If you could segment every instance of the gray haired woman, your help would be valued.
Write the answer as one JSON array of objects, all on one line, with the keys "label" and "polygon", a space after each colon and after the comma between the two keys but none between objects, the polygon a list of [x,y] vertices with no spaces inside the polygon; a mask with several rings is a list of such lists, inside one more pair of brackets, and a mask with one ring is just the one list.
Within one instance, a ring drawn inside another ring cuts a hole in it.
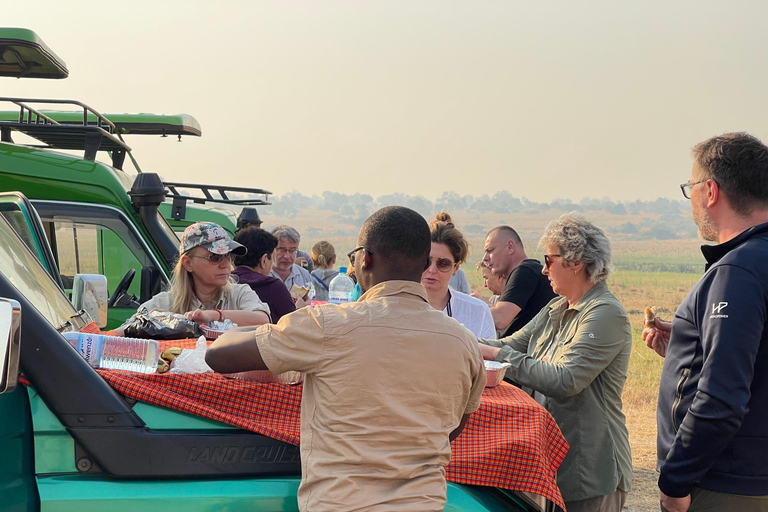
[{"label": "gray haired woman", "polygon": [[577,214],[565,214],[548,225],[540,242],[546,248],[544,274],[548,276],[554,290],[558,295],[521,330],[501,340],[479,340],[484,359],[512,363],[506,374],[517,382],[553,415],[571,448],[558,471],[557,481],[569,512],[591,511],[620,512],[631,488],[632,470],[630,450],[621,397],[626,378],[632,340],[630,323],[625,309],[609,290],[605,281],[611,270],[610,242],[602,230]]}]

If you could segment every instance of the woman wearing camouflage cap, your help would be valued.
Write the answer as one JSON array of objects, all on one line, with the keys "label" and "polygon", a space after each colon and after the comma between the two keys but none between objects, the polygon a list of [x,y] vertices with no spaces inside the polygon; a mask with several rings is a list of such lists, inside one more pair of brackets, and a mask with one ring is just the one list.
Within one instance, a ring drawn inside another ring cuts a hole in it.
[{"label": "woman wearing camouflage cap", "polygon": [[234,283],[230,278],[232,267],[231,258],[235,255],[245,255],[247,250],[244,246],[232,240],[224,229],[215,223],[207,222],[198,222],[187,227],[182,236],[179,250],[180,254],[173,271],[170,289],[155,296],[139,308],[156,309],[182,314],[200,324],[227,319],[240,326],[257,325],[269,322],[269,308],[248,285]]}]

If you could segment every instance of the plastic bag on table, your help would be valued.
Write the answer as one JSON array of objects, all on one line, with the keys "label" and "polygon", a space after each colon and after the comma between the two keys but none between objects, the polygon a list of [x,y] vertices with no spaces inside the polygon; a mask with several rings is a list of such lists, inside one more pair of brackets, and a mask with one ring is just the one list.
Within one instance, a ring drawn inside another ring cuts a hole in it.
[{"label": "plastic bag on table", "polygon": [[207,348],[206,338],[202,336],[198,338],[195,349],[186,349],[182,350],[181,354],[175,357],[171,364],[170,374],[190,374],[214,372],[205,362],[205,356]]},{"label": "plastic bag on table", "polygon": [[141,308],[123,324],[124,336],[136,338],[145,338],[159,340],[164,340],[197,338],[204,334],[202,329],[197,323],[181,314],[177,314],[158,310],[149,311],[145,308]]}]

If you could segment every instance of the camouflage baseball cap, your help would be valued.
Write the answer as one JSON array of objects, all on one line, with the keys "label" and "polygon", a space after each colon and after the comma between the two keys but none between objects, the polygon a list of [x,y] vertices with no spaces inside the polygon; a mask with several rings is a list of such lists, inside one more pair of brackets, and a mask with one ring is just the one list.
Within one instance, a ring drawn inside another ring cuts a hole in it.
[{"label": "camouflage baseball cap", "polygon": [[241,244],[232,240],[224,229],[220,226],[211,222],[198,222],[187,227],[181,237],[180,254],[183,254],[192,249],[199,246],[215,254],[223,254],[232,253],[239,256],[244,256],[247,252],[247,248]]}]

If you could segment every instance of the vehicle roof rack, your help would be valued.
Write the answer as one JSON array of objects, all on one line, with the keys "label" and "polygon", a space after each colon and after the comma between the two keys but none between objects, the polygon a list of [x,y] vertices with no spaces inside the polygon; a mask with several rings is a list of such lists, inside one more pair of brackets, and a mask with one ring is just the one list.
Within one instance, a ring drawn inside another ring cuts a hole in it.
[{"label": "vehicle roof rack", "polygon": [[[111,151],[113,166],[121,170],[127,152],[130,152],[130,147],[114,135],[116,131],[116,126],[100,113],[83,103],[73,100],[38,99],[26,98],[0,97],[0,101],[9,102],[19,107],[19,118],[14,121],[0,121],[0,141],[12,143],[11,131],[18,131],[44,143],[44,146],[26,144],[27,146],[66,150],[83,150],[85,159],[94,161],[98,151]],[[77,105],[83,109],[83,119],[81,124],[61,124],[43,113],[29,106],[28,103],[58,104]],[[89,116],[96,117],[95,124],[89,124]]]},{"label": "vehicle roof rack", "polygon": [[[171,182],[162,182],[169,190],[166,197],[173,200],[172,213],[172,218],[179,220],[184,219],[186,215],[186,204],[189,200],[199,204],[210,202],[220,203],[243,206],[250,206],[271,205],[267,197],[273,193],[263,189],[239,187]],[[255,198],[239,198],[229,197],[233,193],[256,195],[263,195],[265,199]],[[204,197],[183,194],[179,189],[192,189],[199,190]]]},{"label": "vehicle roof rack", "polygon": [[[170,135],[201,136],[202,132],[200,124],[193,116],[186,114],[173,114],[175,115],[145,113],[129,114],[103,113],[104,117],[115,125],[115,135],[156,135],[165,137]],[[79,111],[70,111],[39,109],[40,113],[62,124],[83,124],[83,113]],[[15,121],[19,114],[14,110],[8,110],[0,112],[0,121]],[[88,113],[88,125],[98,125],[99,120],[96,115]]]},{"label": "vehicle roof rack", "polygon": [[54,53],[40,38],[36,33],[28,29],[2,27],[0,31],[0,75],[21,78],[65,79],[69,73],[65,62]]}]

